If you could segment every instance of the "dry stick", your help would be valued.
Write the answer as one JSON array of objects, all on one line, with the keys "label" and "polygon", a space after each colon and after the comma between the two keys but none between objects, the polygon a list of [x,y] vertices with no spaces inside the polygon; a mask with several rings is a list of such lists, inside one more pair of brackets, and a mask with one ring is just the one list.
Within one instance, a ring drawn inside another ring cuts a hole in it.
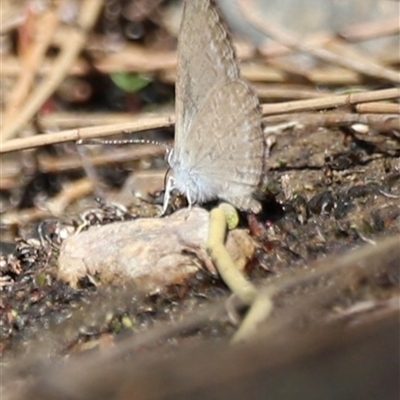
[{"label": "dry stick", "polygon": [[400,75],[397,71],[386,68],[370,58],[363,56],[362,58],[369,61],[362,62],[341,56],[323,48],[314,46],[304,43],[298,41],[271,20],[267,20],[255,12],[255,6],[250,7],[247,2],[240,0],[239,4],[244,14],[252,24],[266,35],[288,47],[313,56],[326,62],[337,64],[356,71],[365,75],[365,74],[396,83],[400,83]]},{"label": "dry stick", "polygon": [[288,80],[287,75],[300,76],[315,84],[321,83],[325,85],[350,85],[361,84],[362,82],[361,76],[357,72],[339,67],[332,68],[322,67],[318,67],[311,68],[299,65],[296,61],[279,58],[268,58],[268,64],[275,68],[283,74],[285,74],[285,80]]},{"label": "dry stick", "polygon": [[399,16],[397,16],[393,18],[382,19],[377,21],[364,22],[352,25],[341,29],[338,34],[342,37],[349,41],[357,41],[364,40],[373,39],[385,36],[400,34]]},{"label": "dry stick", "polygon": [[[346,42],[340,38],[336,37],[329,41],[326,45],[325,50],[329,51],[346,60],[351,60],[352,63],[357,63],[360,65],[365,65],[365,74],[369,74],[369,70],[371,62],[371,56],[361,52],[361,51],[354,46]],[[391,70],[396,74],[400,83],[400,71]]]},{"label": "dry stick", "polygon": [[[290,48],[279,42],[273,41],[269,41],[260,45],[260,50],[261,54],[269,59],[272,58],[286,56],[291,55],[298,52],[296,49]],[[332,32],[319,32],[312,35],[307,36],[306,41],[309,46],[317,46],[321,47],[333,38]]]},{"label": "dry stick", "polygon": [[63,131],[55,133],[44,134],[26,138],[20,138],[8,141],[4,143],[0,144],[0,154],[20,150],[38,147],[53,144],[62,143],[70,141],[77,141],[81,139],[86,139],[99,138],[112,135],[113,134],[119,134],[123,132],[138,132],[163,127],[169,127],[174,123],[174,119],[173,115],[168,115],[164,116],[154,117],[151,118],[147,117],[141,120],[124,123],[115,124],[96,127],[92,127],[73,129]]},{"label": "dry stick", "polygon": [[[354,71],[335,66],[317,67],[307,69],[306,74],[308,80],[314,83],[321,83],[325,85],[357,85],[363,82],[359,74]],[[292,69],[287,63],[276,60],[269,59],[267,64],[274,64],[276,68],[272,68],[263,64],[244,64],[242,68],[242,75],[247,79],[251,81],[256,81],[279,82],[281,83],[289,81],[287,75],[282,69],[298,74],[300,69]]]},{"label": "dry stick", "polygon": [[46,208],[41,208],[35,207],[14,212],[14,211],[6,213],[2,215],[2,223],[5,225],[23,225],[33,221],[52,216],[61,216],[66,207],[74,201],[92,192],[93,190],[93,183],[87,178],[82,178],[82,179],[65,184],[61,192],[53,198],[46,202]]},{"label": "dry stick", "polygon": [[68,72],[72,64],[86,43],[87,37],[87,33],[93,26],[97,19],[103,4],[102,0],[87,0],[82,4],[78,22],[81,28],[70,29],[70,34],[67,41],[64,42],[61,48],[61,52],[54,65],[54,71],[47,76],[27,100],[25,105],[20,112],[19,116],[2,130],[1,141],[3,142],[11,137],[15,136],[20,129],[33,118],[42,105],[52,94]]},{"label": "dry stick", "polygon": [[17,118],[17,114],[29,92],[38,69],[43,61],[47,49],[51,43],[53,34],[58,26],[59,19],[55,10],[52,10],[47,12],[36,21],[35,27],[37,31],[34,43],[29,47],[27,57],[23,57],[23,62],[24,68],[21,72],[17,81],[7,101],[5,113],[4,114],[3,129],[7,130],[7,125],[11,124],[14,119]]},{"label": "dry stick", "polygon": [[10,33],[15,29],[22,25],[26,20],[26,14],[21,12],[18,12],[8,18],[3,17],[0,26],[0,34],[1,36],[6,35]]},{"label": "dry stick", "polygon": [[[121,148],[117,148],[110,152],[104,152],[94,155],[88,154],[87,157],[88,162],[94,167],[110,164],[114,165],[127,162],[131,163],[134,161],[143,160],[144,158],[162,156],[165,154],[165,150],[163,146],[149,145],[141,145],[133,148],[128,146]],[[64,172],[78,169],[82,167],[82,158],[70,154],[66,156],[51,156],[41,155],[38,160],[38,167],[41,172],[46,173]]]},{"label": "dry stick", "polygon": [[332,85],[358,85],[363,83],[361,75],[351,70],[340,67],[316,67],[307,72],[307,78],[315,84]]},{"label": "dry stick", "polygon": [[251,305],[258,291],[255,288],[238,269],[224,245],[227,225],[227,221],[230,217],[222,207],[216,207],[210,213],[210,217],[209,230],[206,248],[215,264],[217,269],[223,280],[233,293],[238,296],[243,303]]},{"label": "dry stick", "polygon": [[[144,51],[140,51],[137,57],[133,59],[131,53],[129,62],[126,58],[123,66],[116,64],[117,60],[109,60],[108,57],[113,57],[113,55],[107,56],[99,60],[93,62],[94,67],[103,73],[108,74],[117,71],[142,71],[142,69],[147,72],[158,71],[159,78],[164,82],[171,83],[175,82],[175,74],[170,70],[162,71],[161,68],[166,68],[166,63],[163,59],[171,56],[159,52],[157,58],[155,50],[148,54]],[[308,79],[313,82],[320,82],[326,84],[339,84],[343,85],[347,84],[352,85],[362,83],[360,74],[340,67],[332,66],[322,68],[315,67],[309,70],[307,74]],[[282,83],[287,81],[287,76],[282,70],[266,66],[265,64],[243,64],[242,71],[242,75],[247,79],[251,81],[261,81]],[[2,59],[2,76],[14,76],[20,73],[21,67],[16,57],[7,56]],[[69,75],[81,76],[88,73],[90,67],[85,61],[77,59],[72,65],[69,71]],[[54,62],[46,59],[38,72],[42,75],[50,74],[54,67]],[[148,61],[146,57],[151,57]],[[171,61],[171,65],[176,63]]]},{"label": "dry stick", "polygon": [[[129,146],[119,147],[110,152],[103,152],[96,154],[92,154],[88,155],[88,161],[94,166],[98,166],[110,164],[132,163],[133,161],[137,161],[152,157],[163,156],[166,150],[161,146],[149,145],[142,145],[133,147]],[[37,169],[43,173],[56,173],[74,170],[82,168],[82,159],[74,154],[52,156],[41,154],[37,161],[38,163]],[[13,188],[19,187],[24,184],[19,178],[21,173],[20,160],[15,158],[6,164],[1,163],[0,167],[1,171],[0,178],[0,190],[9,190]]]},{"label": "dry stick", "polygon": [[389,103],[385,102],[367,102],[369,103],[359,104],[355,105],[355,111],[359,113],[369,113],[396,114],[396,113],[400,115],[400,104]]},{"label": "dry stick", "polygon": [[[91,47],[88,51],[93,56],[93,65],[96,69],[106,74],[119,71],[157,72],[166,68],[175,68],[176,64],[176,52],[158,51],[147,49],[141,46],[132,44],[125,44],[123,48],[116,53],[107,54],[99,58],[99,55],[93,52]],[[2,60],[2,72],[3,76],[14,76],[21,73],[21,66],[15,56],[5,56]],[[85,75],[92,69],[92,66],[82,59],[76,59],[71,65],[68,72],[71,75],[76,75],[80,76]],[[57,61],[53,61],[50,59],[45,59],[38,72],[42,75],[51,74]],[[71,40],[67,36],[66,41]]]},{"label": "dry stick", "polygon": [[[99,113],[81,112],[59,111],[38,116],[38,125],[44,130],[54,130],[55,128],[62,129],[101,125],[113,124],[132,121],[133,117],[132,113],[124,112],[105,112]],[[278,99],[296,99],[294,100],[326,97],[330,95],[332,96],[332,92],[327,91],[319,92],[305,85],[271,84],[254,83],[252,86],[259,97],[268,99],[270,101]]]},{"label": "dry stick", "polygon": [[51,131],[57,129],[62,129],[106,125],[121,123],[131,123],[135,118],[134,114],[126,112],[103,112],[99,113],[87,112],[63,111],[55,112],[38,116],[38,124],[44,131]]},{"label": "dry stick", "polygon": [[[96,68],[103,72],[112,72],[124,70],[146,72],[155,71],[166,68],[174,68],[177,62],[176,51],[157,51],[138,44],[130,43],[126,43],[117,51],[110,49],[110,53],[100,58],[96,56],[96,52],[104,53],[104,49],[110,48],[109,42],[102,37],[95,34],[91,34],[90,41],[90,50],[93,54],[94,64]],[[61,28],[57,32],[54,38],[55,43],[61,45],[66,40],[68,40],[68,31]]]},{"label": "dry stick", "polygon": [[262,109],[263,115],[268,115],[286,112],[304,111],[330,108],[374,101],[396,99],[400,98],[400,88],[390,88],[392,89],[387,89],[357,93],[352,93],[344,95],[340,95],[323,98],[297,101],[292,101],[273,104],[266,104],[262,105]]},{"label": "dry stick", "polygon": [[[99,127],[92,127],[68,130],[56,133],[45,134],[27,138],[16,139],[0,144],[0,153],[3,153],[70,141],[76,141],[80,139],[87,139],[103,137],[124,131],[136,132],[163,127],[170,127],[174,122],[173,114],[159,117],[146,118],[130,123],[124,123]],[[358,103],[394,99],[400,97],[400,89],[394,88],[382,90],[334,96],[330,96],[325,98],[286,102],[274,104],[266,104],[262,105],[263,114],[267,115],[307,110],[315,110],[336,107]]]},{"label": "dry stick", "polygon": [[[68,130],[56,133],[45,134],[27,138],[16,139],[0,144],[0,153],[3,153],[70,141],[76,141],[80,139],[86,139],[97,138],[107,136],[124,131],[136,132],[145,130],[171,126],[174,122],[174,117],[170,115],[157,117],[147,118],[140,120],[130,123],[124,123],[99,127],[92,127]],[[392,99],[400,97],[400,89],[395,88],[382,90],[334,96],[330,96],[325,98],[286,102],[274,104],[266,104],[262,105],[263,114],[267,115],[300,111],[313,109],[314,110],[336,107],[358,103]]]},{"label": "dry stick", "polygon": [[[400,31],[400,27],[398,17],[391,19],[385,19],[373,22],[354,24],[340,30],[336,35],[331,32],[318,32],[306,37],[307,46],[315,47],[313,46],[322,47],[329,42],[338,36],[344,38],[348,41],[354,42],[364,40],[373,39],[379,37],[398,34]],[[272,41],[263,45],[261,50],[263,55],[269,57],[279,57],[289,55],[294,53],[297,49],[289,48],[282,44],[277,42]]]},{"label": "dry stick", "polygon": [[294,121],[301,125],[317,127],[330,127],[347,125],[357,123],[361,123],[382,131],[389,131],[397,129],[400,129],[400,118],[398,115],[390,114],[362,114],[339,112],[332,112],[316,113],[310,112],[308,113],[292,113],[268,116],[263,119],[267,125],[280,123],[290,121]]},{"label": "dry stick", "polygon": [[258,83],[250,84],[255,91],[258,97],[266,99],[270,102],[279,99],[290,99],[294,100],[315,98],[319,98],[323,97],[332,96],[332,92],[328,91],[321,92],[316,89],[313,89],[308,86],[295,84],[291,85],[268,84]]}]

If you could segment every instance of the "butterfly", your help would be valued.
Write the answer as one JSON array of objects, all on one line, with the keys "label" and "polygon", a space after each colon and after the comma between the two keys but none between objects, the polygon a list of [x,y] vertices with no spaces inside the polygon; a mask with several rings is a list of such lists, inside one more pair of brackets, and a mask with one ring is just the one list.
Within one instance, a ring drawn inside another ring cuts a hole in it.
[{"label": "butterfly", "polygon": [[262,182],[264,174],[265,144],[261,123],[261,116],[258,97],[241,77],[235,51],[227,32],[213,3],[209,0],[185,0],[178,42],[178,54],[176,96],[176,118],[174,147],[167,153],[167,160],[170,167],[170,172],[167,180],[163,211],[167,208],[171,191],[175,189],[186,196],[190,207],[196,203],[202,203],[216,199],[224,200],[241,210],[257,213],[261,211],[261,204],[252,197]]}]

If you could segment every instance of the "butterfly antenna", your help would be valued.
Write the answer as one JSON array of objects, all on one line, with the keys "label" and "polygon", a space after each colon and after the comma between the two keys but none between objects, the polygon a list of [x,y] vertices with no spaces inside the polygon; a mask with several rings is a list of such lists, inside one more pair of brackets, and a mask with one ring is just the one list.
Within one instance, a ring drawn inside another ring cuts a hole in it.
[{"label": "butterfly antenna", "polygon": [[81,139],[76,142],[77,145],[97,145],[101,144],[106,145],[118,145],[141,144],[147,144],[161,146],[166,149],[167,153],[171,150],[170,146],[164,143],[152,140],[144,139]]}]

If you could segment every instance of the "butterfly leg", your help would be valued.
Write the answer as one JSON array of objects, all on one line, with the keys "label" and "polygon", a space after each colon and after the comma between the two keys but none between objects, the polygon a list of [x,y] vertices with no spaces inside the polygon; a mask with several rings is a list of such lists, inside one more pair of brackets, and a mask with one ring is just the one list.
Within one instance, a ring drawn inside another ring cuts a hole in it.
[{"label": "butterfly leg", "polygon": [[169,204],[169,201],[171,197],[171,192],[174,190],[175,186],[175,181],[173,177],[174,176],[169,175],[167,179],[164,196],[163,207],[161,212],[160,215],[161,216],[165,215],[166,212]]},{"label": "butterfly leg", "polygon": [[191,198],[189,191],[186,194],[186,196],[188,204],[188,211],[190,212],[194,203],[195,203]]},{"label": "butterfly leg", "polygon": [[188,208],[185,214],[185,220],[187,220],[189,218],[192,207],[195,203],[192,199],[188,190],[186,193],[186,196],[188,204]]}]

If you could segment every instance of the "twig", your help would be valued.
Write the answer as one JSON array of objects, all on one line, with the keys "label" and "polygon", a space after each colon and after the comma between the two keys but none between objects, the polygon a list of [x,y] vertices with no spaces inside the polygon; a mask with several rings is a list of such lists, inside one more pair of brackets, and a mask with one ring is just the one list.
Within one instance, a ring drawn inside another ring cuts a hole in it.
[{"label": "twig", "polygon": [[[322,47],[335,38],[340,37],[344,38],[348,41],[354,42],[371,39],[384,36],[398,34],[400,30],[398,17],[391,19],[385,19],[373,22],[354,24],[345,28],[343,28],[336,34],[332,32],[319,32],[311,35],[307,35],[306,42],[308,46],[313,46]],[[262,54],[269,58],[285,56],[293,53],[297,50],[289,47],[277,42],[272,41],[263,45],[261,49]]]},{"label": "twig", "polygon": [[127,123],[123,123],[96,127],[92,127],[73,129],[63,131],[55,133],[44,134],[26,138],[20,138],[8,141],[0,144],[0,154],[14,151],[28,149],[53,144],[62,143],[70,141],[77,141],[81,139],[86,139],[99,138],[125,132],[138,132],[163,127],[169,127],[174,123],[174,119],[172,115],[165,115],[167,116],[151,117],[146,116],[145,118]]},{"label": "twig", "polygon": [[357,104],[355,107],[355,111],[359,113],[373,113],[392,114],[396,114],[400,115],[400,104],[389,103],[385,102],[366,102],[368,103],[361,104]]},{"label": "twig", "polygon": [[[146,158],[161,156],[165,154],[165,150],[162,146],[146,145],[130,146],[118,147],[110,151],[104,151],[97,154],[89,154],[87,157],[90,164],[94,167],[111,164],[116,165],[126,163],[130,164],[134,161],[142,160]],[[56,173],[74,170],[82,168],[82,159],[74,154],[51,156],[45,154],[41,154],[37,158],[37,170],[43,173]],[[21,160],[14,158],[12,161],[6,164],[2,162],[0,165],[1,174],[0,175],[0,190],[9,190],[23,185],[23,181],[19,179],[22,169]]]},{"label": "twig", "polygon": [[400,98],[400,88],[392,88],[383,90],[360,92],[362,93],[348,93],[350,94],[332,96],[324,98],[296,101],[292,101],[273,104],[266,104],[262,105],[262,109],[263,115],[268,115],[282,113],[286,113],[298,111],[305,111],[332,108],[349,105],[353,105],[357,103],[362,103],[374,101],[396,99]]},{"label": "twig", "polygon": [[392,70],[381,65],[370,57],[363,56],[361,52],[357,52],[363,60],[361,63],[358,59],[347,58],[321,47],[298,41],[290,34],[270,20],[266,21],[264,16],[262,17],[255,12],[255,7],[250,7],[247,2],[240,0],[239,4],[243,13],[252,24],[266,35],[290,48],[294,49],[322,60],[328,62],[343,66],[347,68],[352,69],[360,73],[383,79],[396,83],[400,83],[400,76],[398,71]]},{"label": "twig", "polygon": [[5,35],[9,33],[13,30],[18,27],[24,23],[26,19],[26,15],[23,14],[25,13],[19,12],[11,16],[7,19],[2,19],[0,26],[0,35]]},{"label": "twig", "polygon": [[6,127],[16,118],[16,115],[21,107],[30,89],[38,69],[42,62],[48,47],[51,43],[53,34],[57,28],[59,20],[55,10],[50,10],[38,18],[35,25],[37,32],[34,42],[27,51],[26,57],[23,57],[23,64],[24,68],[21,72],[17,81],[8,99],[4,115],[3,128],[7,131]]},{"label": "twig", "polygon": [[293,113],[268,116],[263,119],[267,125],[280,123],[288,121],[295,121],[299,124],[305,127],[324,127],[347,126],[356,123],[361,123],[372,127],[380,131],[389,131],[399,129],[400,125],[400,116],[391,114],[386,115],[382,114],[361,114],[341,112],[330,112],[318,113],[314,113],[310,112],[306,113]]},{"label": "twig", "polygon": [[83,196],[92,192],[93,188],[92,182],[87,178],[81,178],[83,179],[66,184],[58,195],[46,202],[46,209],[35,207],[27,209],[15,211],[16,212],[8,212],[2,215],[2,223],[5,225],[23,225],[33,221],[46,218],[52,216],[61,216],[66,207],[71,203]]},{"label": "twig", "polygon": [[54,69],[51,74],[47,76],[26,101],[25,105],[20,112],[18,118],[16,118],[2,130],[1,141],[3,142],[12,137],[35,115],[42,105],[50,96],[54,92],[69,70],[72,64],[82,49],[86,42],[87,38],[87,33],[93,26],[97,19],[102,6],[103,2],[99,0],[86,0],[81,7],[81,11],[79,15],[79,21],[80,29],[76,28],[70,30],[70,34],[68,40],[63,43],[60,53],[54,65]]},{"label": "twig", "polygon": [[38,116],[38,125],[45,131],[50,131],[58,129],[77,128],[83,127],[104,125],[122,123],[129,123],[136,118],[132,113],[122,112],[107,112],[95,113],[91,112],[59,111],[41,115]]},{"label": "twig", "polygon": [[[169,83],[174,83],[176,75],[172,68],[177,62],[168,59],[176,56],[152,51],[146,51],[144,49],[132,50],[122,66],[117,64],[113,61],[107,59],[113,55],[107,55],[100,60],[94,60],[93,65],[96,69],[106,74],[109,74],[117,71],[121,72],[128,71],[157,72],[160,80]],[[327,66],[322,69],[318,67],[310,68],[307,72],[307,77],[311,82],[329,84],[353,85],[362,83],[361,76],[357,72],[334,66]],[[251,81],[261,81],[282,83],[288,81],[287,74],[279,68],[274,68],[264,64],[248,64],[244,63],[241,69],[244,77]],[[4,56],[2,60],[2,73],[3,77],[11,77],[21,73],[21,66],[16,58],[11,56]],[[71,75],[82,76],[88,73],[91,67],[85,61],[77,59],[73,63],[68,72]],[[56,63],[46,58],[40,67],[38,73],[42,75],[51,74]],[[168,67],[169,61],[171,69],[163,70]],[[129,51],[124,47],[123,51]],[[137,52],[137,56],[133,55]]]},{"label": "twig", "polygon": [[[0,144],[0,153],[3,153],[70,141],[76,141],[80,139],[86,139],[97,138],[107,136],[125,131],[136,132],[151,129],[171,126],[174,122],[174,117],[170,115],[157,117],[146,117],[140,120],[129,123],[125,123],[96,127],[92,127],[68,130],[56,133],[45,134],[27,138],[16,139]],[[268,115],[284,113],[332,108],[347,105],[353,105],[357,103],[384,100],[396,99],[400,97],[400,89],[396,88],[382,90],[354,93],[343,95],[331,96],[315,99],[285,102],[274,104],[266,104],[262,105],[262,110],[264,115]]]},{"label": "twig", "polygon": [[[316,67],[308,69],[306,72],[306,78],[313,83],[323,83],[327,85],[356,85],[362,82],[360,75],[354,71],[334,66],[329,66],[322,68]],[[280,83],[288,82],[289,79],[285,70],[289,71],[290,69],[288,65],[283,62],[269,60],[268,62],[270,66],[263,64],[243,64],[241,70],[243,77],[251,81],[279,82]],[[292,71],[298,73],[298,68]],[[274,64],[274,68],[270,67]]]},{"label": "twig", "polygon": [[296,100],[303,99],[317,98],[326,97],[333,94],[329,91],[319,91],[316,89],[313,90],[310,86],[303,85],[289,84],[291,85],[283,84],[269,84],[255,83],[251,85],[259,97],[264,99],[268,99],[269,102],[273,100],[290,99]]},{"label": "twig", "polygon": [[[117,148],[112,151],[103,152],[99,154],[88,154],[87,159],[90,165],[94,167],[104,165],[111,164],[115,165],[120,163],[137,161],[147,157],[155,157],[165,155],[165,150],[163,147],[154,145],[139,145],[141,146],[132,147],[126,146],[123,148]],[[41,172],[48,173],[63,172],[78,169],[82,167],[82,162],[81,157],[69,154],[68,156],[60,156],[54,157],[41,155],[38,160],[38,168]]]},{"label": "twig", "polygon": [[396,17],[389,19],[383,19],[376,21],[372,21],[355,24],[342,29],[339,31],[339,35],[347,40],[352,41],[357,41],[364,40],[373,39],[384,36],[399,34],[400,31],[399,19],[397,15]]}]

